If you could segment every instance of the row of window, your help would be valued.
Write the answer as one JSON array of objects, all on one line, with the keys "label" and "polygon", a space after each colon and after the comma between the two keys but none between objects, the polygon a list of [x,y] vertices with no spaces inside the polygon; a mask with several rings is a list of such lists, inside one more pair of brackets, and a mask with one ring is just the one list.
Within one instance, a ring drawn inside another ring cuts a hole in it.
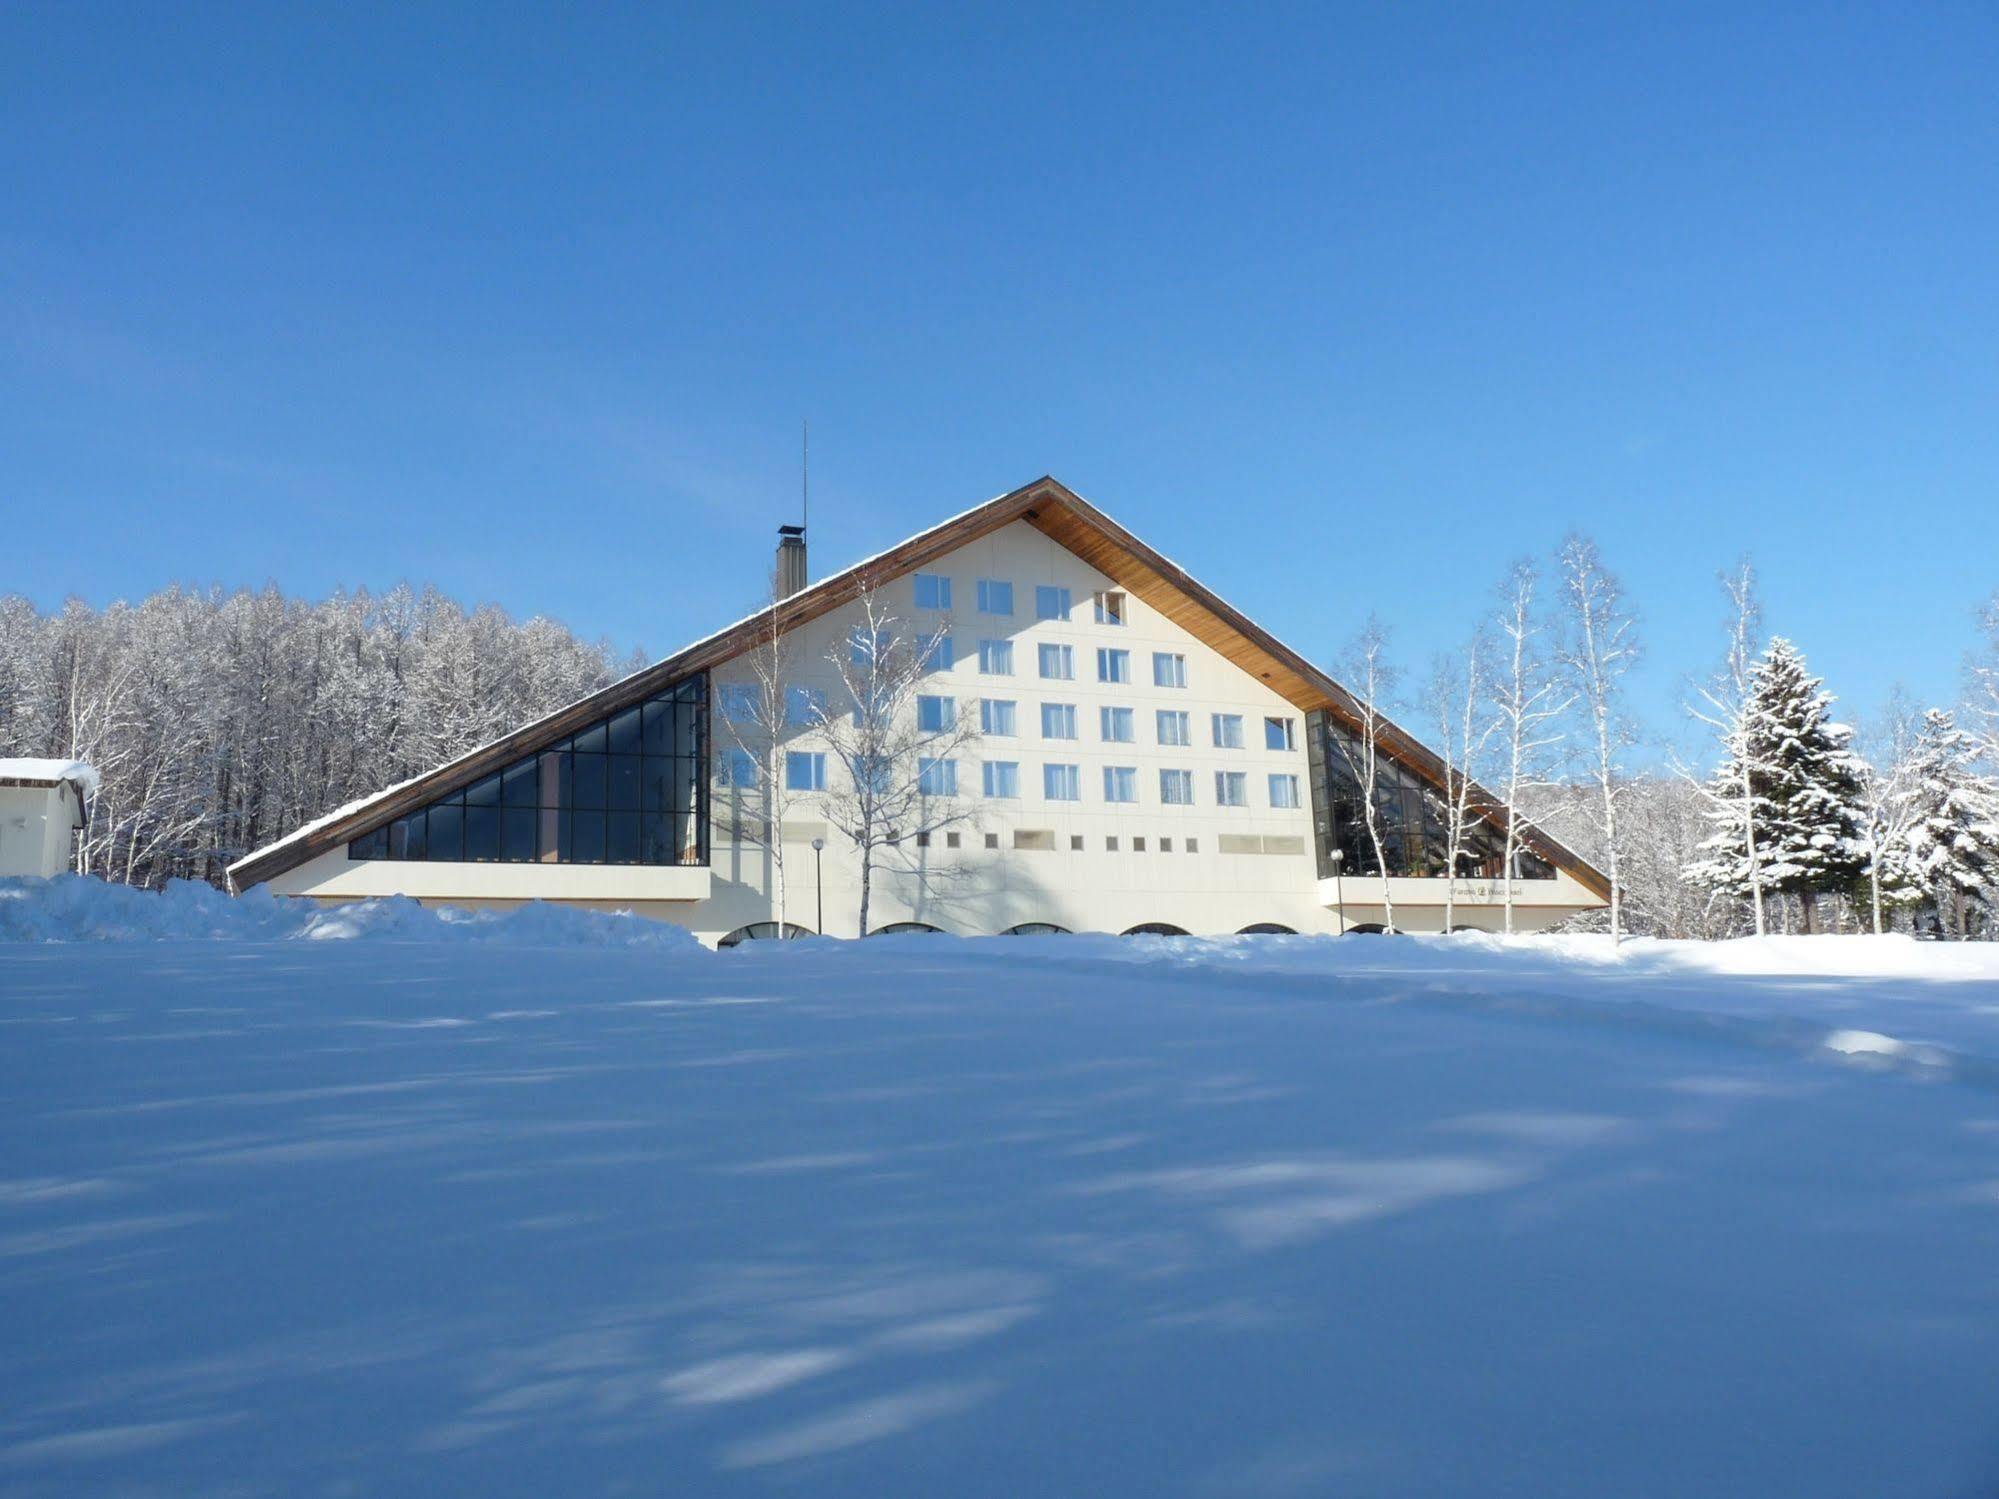
[{"label": "row of window", "polygon": [[[1148,852],[1148,836],[1142,835],[1130,836],[1127,840],[1114,834],[1103,837],[1105,852],[1118,853],[1127,845],[1132,853]],[[958,830],[939,834],[924,832],[916,834],[913,841],[918,848],[929,848],[939,836],[950,850],[964,847],[964,836]],[[1174,836],[1160,836],[1150,841],[1159,853],[1173,853],[1177,847]],[[983,846],[989,850],[1001,849],[1001,834],[989,831],[983,834]],[[1191,836],[1178,840],[1180,848],[1187,854],[1199,853],[1199,839]],[[1083,834],[1070,835],[1069,847],[1072,852],[1085,851],[1087,844]],[[1033,846],[1039,851],[1052,851],[1052,842],[1038,841]],[[1015,846],[1027,846],[1018,842],[1019,834]]]},{"label": "row of window", "polygon": [[[957,724],[958,699],[947,695],[922,695],[917,698],[918,728],[925,732],[947,732]],[[984,698],[979,701],[980,731],[988,736],[1011,737],[1017,734],[1017,700]],[[814,689],[794,688],[787,690],[786,721],[790,726],[809,727],[824,720],[824,696]],[[1051,702],[1040,705],[1041,736],[1045,739],[1077,740],[1077,704]],[[1191,714],[1185,710],[1155,710],[1155,741],[1163,747],[1191,747]],[[721,688],[721,709],[726,720],[739,724],[754,723],[758,715],[755,687],[732,683]],[[1100,738],[1107,743],[1135,743],[1135,709],[1107,704],[1099,708]],[[1214,713],[1210,715],[1211,744],[1218,749],[1245,748],[1245,716],[1240,714]],[[1284,715],[1263,717],[1264,748],[1281,752],[1295,749],[1296,721]]]},{"label": "row of window", "polygon": [[[912,580],[914,606],[922,610],[949,611],[953,606],[952,578],[943,574],[915,573]],[[977,613],[988,616],[1011,617],[1015,614],[1015,588],[1010,580],[979,578],[975,588]],[[1068,622],[1073,608],[1071,591],[1065,587],[1040,585],[1035,588],[1035,619]],[[1120,590],[1101,590],[1092,596],[1094,622],[1122,627],[1130,616],[1128,597]]]},{"label": "row of window", "polygon": [[[784,758],[785,787],[793,792],[818,792],[828,790],[828,754],[816,751],[788,751]],[[918,789],[922,795],[946,797],[959,795],[958,760],[920,757],[918,763]],[[1047,763],[1042,766],[1042,799],[1052,802],[1081,802],[1082,768],[1076,764]],[[1019,761],[981,761],[981,789],[985,798],[1016,801],[1021,798]],[[1138,803],[1139,767],[1106,766],[1102,768],[1103,800],[1113,805]],[[1168,768],[1157,771],[1160,804],[1190,807],[1195,804],[1195,772],[1189,769]],[[759,765],[746,750],[728,750],[720,768],[724,786],[751,791],[760,783]],[[1248,806],[1249,776],[1245,772],[1219,771],[1214,773],[1214,804],[1226,807]],[[1268,806],[1278,810],[1295,810],[1301,806],[1299,776],[1286,773],[1266,776]]]},{"label": "row of window", "polygon": [[[1043,680],[1075,680],[1075,647],[1066,643],[1044,642],[1036,645],[1036,671]],[[1015,675],[1014,641],[1002,639],[981,639],[977,645],[978,671],[984,675],[1006,677]],[[1130,649],[1102,647],[1095,650],[1096,681],[1108,684],[1130,684],[1134,681]],[[1157,687],[1183,689],[1188,685],[1187,659],[1183,653],[1159,651],[1151,653],[1152,684]],[[885,659],[894,649],[893,637],[886,631],[871,636],[865,629],[854,632],[849,645],[850,660],[857,667],[867,667],[871,661]],[[958,661],[954,636],[939,632],[920,639],[918,646],[926,670],[939,671],[953,669]]]}]

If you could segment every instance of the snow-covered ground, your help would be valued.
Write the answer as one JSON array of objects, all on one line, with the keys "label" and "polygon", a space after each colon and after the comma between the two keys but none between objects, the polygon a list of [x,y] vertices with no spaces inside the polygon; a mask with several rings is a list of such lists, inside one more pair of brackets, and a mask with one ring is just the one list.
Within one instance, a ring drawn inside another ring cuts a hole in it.
[{"label": "snow-covered ground", "polygon": [[0,1344],[0,1492],[11,1494],[690,1494],[1987,1495],[1999,1476],[1999,953],[1852,939],[1703,948],[1449,939],[904,939],[702,952],[642,924],[543,912],[468,924],[392,906],[317,921],[293,908],[89,892],[0,887]]}]

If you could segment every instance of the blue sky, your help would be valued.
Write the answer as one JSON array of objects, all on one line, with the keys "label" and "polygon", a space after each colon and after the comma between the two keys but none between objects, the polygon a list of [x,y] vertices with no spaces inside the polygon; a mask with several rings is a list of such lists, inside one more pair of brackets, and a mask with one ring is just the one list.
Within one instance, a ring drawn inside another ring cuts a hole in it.
[{"label": "blue sky", "polygon": [[0,508],[10,517],[2,590],[104,602],[171,582],[277,583],[306,595],[409,578],[661,653],[750,606],[797,491],[799,418],[813,422],[814,562],[824,571],[1047,471],[1072,484],[1315,658],[1328,662],[1374,609],[1413,675],[1469,627],[1510,555],[1548,550],[1571,525],[1594,532],[1643,613],[1650,653],[1634,701],[1655,730],[1674,729],[1678,678],[1718,649],[1716,571],[1747,550],[1763,571],[1770,626],[1797,638],[1854,715],[1872,710],[1897,678],[1931,700],[1952,697],[1978,602],[1999,584],[1999,12],[1978,6],[1078,8],[198,7],[15,4],[0,12]]}]

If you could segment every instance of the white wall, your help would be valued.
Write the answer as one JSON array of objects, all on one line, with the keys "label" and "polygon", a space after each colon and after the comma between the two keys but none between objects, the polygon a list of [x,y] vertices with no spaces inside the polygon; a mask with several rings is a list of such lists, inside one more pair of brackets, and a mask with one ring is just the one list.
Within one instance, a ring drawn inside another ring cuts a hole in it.
[{"label": "white wall", "polygon": [[75,791],[68,784],[51,787],[0,786],[0,877],[49,877],[69,870],[73,830],[81,824],[80,809]]}]

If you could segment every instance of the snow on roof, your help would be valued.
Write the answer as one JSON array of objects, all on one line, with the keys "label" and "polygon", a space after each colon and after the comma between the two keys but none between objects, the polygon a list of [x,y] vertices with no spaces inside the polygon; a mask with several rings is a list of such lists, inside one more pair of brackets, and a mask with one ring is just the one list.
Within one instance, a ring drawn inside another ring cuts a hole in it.
[{"label": "snow on roof", "polygon": [[86,796],[95,796],[100,783],[100,776],[95,767],[81,760],[25,757],[0,758],[0,781],[9,780],[55,785],[65,782],[75,782]]}]

